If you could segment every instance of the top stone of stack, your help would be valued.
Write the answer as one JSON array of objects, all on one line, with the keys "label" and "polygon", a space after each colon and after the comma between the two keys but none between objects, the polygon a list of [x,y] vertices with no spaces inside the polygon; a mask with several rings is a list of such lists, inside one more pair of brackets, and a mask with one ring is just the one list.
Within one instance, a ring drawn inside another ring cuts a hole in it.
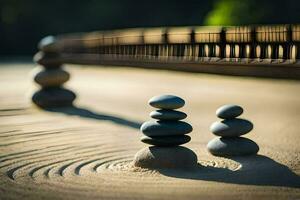
[{"label": "top stone of stack", "polygon": [[153,107],[161,109],[178,109],[184,106],[185,105],[185,101],[181,98],[177,96],[171,95],[163,95],[161,96],[155,96],[150,99],[148,103]]},{"label": "top stone of stack", "polygon": [[224,119],[231,119],[235,118],[239,116],[243,113],[243,108],[237,105],[230,104],[222,106],[223,107],[218,108],[216,112],[217,117]]},{"label": "top stone of stack", "polygon": [[59,51],[59,47],[58,47],[56,38],[53,36],[48,36],[44,38],[39,42],[38,46],[38,50],[39,49],[44,52],[57,52]]}]

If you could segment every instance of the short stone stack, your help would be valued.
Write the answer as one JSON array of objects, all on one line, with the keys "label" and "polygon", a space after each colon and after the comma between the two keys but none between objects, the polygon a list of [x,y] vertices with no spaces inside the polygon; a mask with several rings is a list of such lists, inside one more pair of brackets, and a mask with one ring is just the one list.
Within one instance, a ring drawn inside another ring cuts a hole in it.
[{"label": "short stone stack", "polygon": [[63,88],[63,84],[67,82],[70,78],[70,74],[62,69],[62,61],[59,54],[59,50],[54,37],[50,36],[42,39],[38,46],[40,51],[34,57],[34,61],[39,64],[42,68],[38,67],[38,68],[34,70],[34,81],[41,86],[41,89],[33,94],[32,99],[33,102],[40,107],[45,108],[59,107],[66,106],[71,106],[76,97],[76,95],[71,91],[67,89]]},{"label": "short stone stack", "polygon": [[185,102],[182,98],[172,95],[162,95],[160,96],[156,96],[150,99],[149,103],[151,106],[159,109],[150,113],[150,116],[156,121],[148,121],[142,124],[140,130],[145,135],[141,137],[141,141],[147,144],[154,145],[143,149],[136,154],[134,161],[135,166],[146,168],[185,168],[195,166],[197,163],[197,157],[192,150],[178,146],[188,142],[192,139],[187,134],[194,130],[190,124],[179,120],[185,119],[188,116],[184,113],[176,110],[184,106]]},{"label": "short stone stack", "polygon": [[253,141],[247,138],[239,137],[248,133],[253,129],[253,124],[249,121],[244,119],[238,118],[243,112],[243,108],[237,105],[225,105],[216,110],[216,115],[220,118],[225,120],[214,122],[210,127],[211,132],[217,136],[221,137],[215,138],[208,143],[207,147],[210,153],[217,156],[239,156],[255,154],[259,151],[258,145]]}]

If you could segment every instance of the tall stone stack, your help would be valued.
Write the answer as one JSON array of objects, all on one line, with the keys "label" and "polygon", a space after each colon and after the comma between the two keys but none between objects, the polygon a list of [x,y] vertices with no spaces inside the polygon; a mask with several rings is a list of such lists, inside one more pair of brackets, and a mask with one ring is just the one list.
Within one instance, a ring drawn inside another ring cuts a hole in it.
[{"label": "tall stone stack", "polygon": [[147,144],[154,145],[141,150],[135,155],[134,164],[135,166],[145,168],[188,168],[197,165],[197,157],[194,152],[187,148],[179,146],[190,141],[191,137],[187,135],[193,129],[191,125],[181,120],[187,117],[185,113],[175,110],[184,106],[185,102],[182,98],[172,95],[163,95],[159,96],[156,96],[150,99],[149,103],[151,106],[160,109],[150,113],[150,116],[156,121],[148,121],[142,124],[140,130],[145,135],[141,137],[141,141]]},{"label": "tall stone stack", "polygon": [[71,106],[76,97],[76,95],[71,91],[63,87],[63,84],[67,82],[70,78],[70,74],[62,68],[62,60],[59,53],[59,47],[54,37],[49,36],[43,39],[42,39],[38,46],[40,51],[34,56],[34,61],[41,66],[35,69],[34,70],[34,81],[41,87],[38,91],[34,93],[32,97],[32,101],[38,106],[43,108],[47,108],[67,106]]},{"label": "tall stone stack", "polygon": [[210,127],[211,132],[215,135],[221,137],[215,138],[208,143],[207,147],[210,153],[217,156],[239,156],[255,154],[259,151],[258,145],[253,141],[247,138],[239,137],[248,133],[253,129],[253,124],[249,121],[245,119],[237,118],[239,116],[243,113],[243,108],[237,105],[225,105],[216,110],[216,115],[223,120],[221,121],[214,122]]}]

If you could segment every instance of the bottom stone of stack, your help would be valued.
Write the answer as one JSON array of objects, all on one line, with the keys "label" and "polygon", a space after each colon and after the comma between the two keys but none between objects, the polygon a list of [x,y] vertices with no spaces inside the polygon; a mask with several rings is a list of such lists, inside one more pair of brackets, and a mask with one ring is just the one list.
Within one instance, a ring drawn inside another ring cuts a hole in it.
[{"label": "bottom stone of stack", "polygon": [[59,87],[54,87],[56,88],[43,88],[33,94],[32,99],[33,102],[40,107],[45,108],[58,107],[71,106],[76,97],[75,93],[74,93],[71,91],[70,90]]},{"label": "bottom stone of stack", "polygon": [[259,146],[253,141],[247,138],[240,137],[236,137],[224,138],[220,137],[222,138],[215,138],[208,143],[207,147],[210,153],[216,156],[239,156],[255,154],[259,151]]},{"label": "bottom stone of stack", "polygon": [[185,147],[178,146],[174,147],[164,147],[152,146],[143,149],[136,153],[133,163],[134,166],[143,168],[154,169],[182,169],[193,168],[197,167],[197,157],[195,153],[191,150]]},{"label": "bottom stone of stack", "polygon": [[175,146],[187,143],[188,142],[191,140],[191,137],[187,135],[178,135],[174,136],[159,136],[153,137],[145,136],[141,137],[141,141],[147,144],[158,146]]}]

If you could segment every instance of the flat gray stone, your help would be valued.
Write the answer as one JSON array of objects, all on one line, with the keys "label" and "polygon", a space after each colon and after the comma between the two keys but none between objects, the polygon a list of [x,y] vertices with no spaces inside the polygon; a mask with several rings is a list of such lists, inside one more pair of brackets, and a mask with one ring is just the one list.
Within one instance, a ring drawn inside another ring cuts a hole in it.
[{"label": "flat gray stone", "polygon": [[253,125],[250,121],[243,119],[236,118],[232,119],[227,119],[222,121],[214,122],[210,127],[210,131],[214,134],[218,136],[227,137],[233,137],[243,135],[249,132],[253,129]]},{"label": "flat gray stone", "polygon": [[185,169],[197,167],[197,155],[191,150],[185,147],[178,146],[174,147],[162,147],[152,146],[143,149],[136,153],[135,157],[134,158],[133,165],[137,167],[152,169]]},{"label": "flat gray stone", "polygon": [[41,51],[48,52],[55,52],[59,51],[59,48],[58,47],[56,38],[53,36],[48,36],[44,38],[39,42],[38,47]]},{"label": "flat gray stone", "polygon": [[249,139],[241,137],[236,137],[234,138],[215,138],[208,143],[207,146],[209,152],[214,155],[219,156],[238,156],[256,154],[259,150],[259,148],[257,144],[253,141]]},{"label": "flat gray stone", "polygon": [[185,122],[181,121],[148,121],[144,123],[143,123],[140,129],[146,136],[165,136],[178,135],[182,135],[190,133],[193,129],[191,125]]},{"label": "flat gray stone", "polygon": [[217,109],[216,114],[219,118],[225,119],[229,119],[234,118],[240,116],[243,112],[243,108],[237,105],[229,104],[227,105],[225,105]]},{"label": "flat gray stone", "polygon": [[59,86],[63,84],[69,80],[70,76],[71,75],[67,72],[59,68],[55,69],[51,69],[41,70],[35,74],[34,78],[35,82],[42,86],[43,87],[52,87]]},{"label": "flat gray stone", "polygon": [[141,137],[141,141],[147,144],[158,146],[175,146],[187,143],[191,140],[191,137],[187,135],[181,135],[179,136],[161,136],[153,137],[143,136]]},{"label": "flat gray stone", "polygon": [[171,95],[162,95],[158,96],[155,96],[150,99],[148,103],[152,106],[156,108],[165,109],[177,109],[183,107],[185,105],[185,101],[181,98],[177,96]]},{"label": "flat gray stone", "polygon": [[45,88],[36,92],[32,97],[32,101],[38,106],[44,108],[60,107],[71,106],[76,97],[76,96],[72,91],[62,88]]},{"label": "flat gray stone", "polygon": [[188,116],[183,112],[178,111],[174,110],[171,110],[164,109],[160,110],[153,111],[150,113],[150,117],[155,118],[153,119],[164,120],[181,120],[186,118]]},{"label": "flat gray stone", "polygon": [[46,68],[56,68],[60,67],[63,63],[62,59],[61,59],[59,54],[57,53],[49,52],[45,52],[39,51],[41,52],[36,53],[33,59],[34,61],[35,62],[41,65]]}]

